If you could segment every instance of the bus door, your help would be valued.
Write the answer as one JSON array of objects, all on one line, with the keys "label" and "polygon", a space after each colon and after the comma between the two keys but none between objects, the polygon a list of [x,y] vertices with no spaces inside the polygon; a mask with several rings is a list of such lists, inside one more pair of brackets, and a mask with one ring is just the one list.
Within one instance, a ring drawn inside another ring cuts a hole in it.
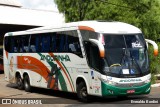
[{"label": "bus door", "polygon": [[98,78],[100,74],[99,71],[100,73],[100,63],[99,50],[97,46],[89,42],[85,42],[84,45],[85,43],[85,50],[87,55],[85,56],[87,56],[88,64],[90,68],[89,75],[88,73],[89,77],[90,85],[91,93],[94,95],[101,95],[101,83],[99,79]]},{"label": "bus door", "polygon": [[99,74],[96,70],[92,69],[91,68],[89,76],[90,82],[90,86],[92,87],[90,87],[92,91],[91,91],[93,95],[101,95],[101,82],[99,80]]}]

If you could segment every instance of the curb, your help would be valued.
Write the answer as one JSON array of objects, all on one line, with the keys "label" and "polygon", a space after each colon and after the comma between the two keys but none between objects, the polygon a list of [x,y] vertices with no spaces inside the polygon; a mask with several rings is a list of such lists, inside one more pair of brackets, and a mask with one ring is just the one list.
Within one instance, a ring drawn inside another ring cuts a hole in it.
[{"label": "curb", "polygon": [[151,87],[160,87],[160,83],[156,83],[158,84],[152,84]]}]

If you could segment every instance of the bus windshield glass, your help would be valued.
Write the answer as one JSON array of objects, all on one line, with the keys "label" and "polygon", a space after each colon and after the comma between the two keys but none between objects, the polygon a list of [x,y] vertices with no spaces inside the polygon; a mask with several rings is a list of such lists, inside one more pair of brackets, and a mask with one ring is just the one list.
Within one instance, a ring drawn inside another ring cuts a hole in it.
[{"label": "bus windshield glass", "polygon": [[127,75],[134,76],[139,75],[139,76],[145,73],[145,74],[149,72],[148,68],[149,66],[148,61],[148,57],[146,45],[145,41],[142,34],[121,35],[115,35],[103,34],[104,41],[105,55],[103,67],[103,72],[106,74],[112,74],[122,76]]}]

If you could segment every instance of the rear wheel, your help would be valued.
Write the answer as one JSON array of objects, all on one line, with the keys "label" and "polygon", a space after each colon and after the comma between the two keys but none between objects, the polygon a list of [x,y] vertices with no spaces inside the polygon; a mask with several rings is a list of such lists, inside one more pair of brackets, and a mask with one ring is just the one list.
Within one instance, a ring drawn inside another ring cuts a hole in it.
[{"label": "rear wheel", "polygon": [[24,86],[23,81],[20,75],[18,75],[17,74],[16,79],[17,88],[20,90],[24,89]]},{"label": "rear wheel", "polygon": [[31,91],[30,80],[28,75],[25,75],[24,78],[24,88],[26,92],[30,92]]},{"label": "rear wheel", "polygon": [[80,100],[80,101],[84,102],[88,102],[88,94],[86,84],[84,82],[80,82],[77,87],[77,95]]}]

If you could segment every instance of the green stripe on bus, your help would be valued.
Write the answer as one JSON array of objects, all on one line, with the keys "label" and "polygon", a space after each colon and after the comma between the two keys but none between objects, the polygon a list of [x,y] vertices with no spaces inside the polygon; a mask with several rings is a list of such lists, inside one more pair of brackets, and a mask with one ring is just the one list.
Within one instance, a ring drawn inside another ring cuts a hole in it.
[{"label": "green stripe on bus", "polygon": [[60,82],[61,87],[63,91],[69,91],[67,89],[67,85],[61,72],[60,73],[58,77],[58,78]]},{"label": "green stripe on bus", "polygon": [[75,88],[73,82],[73,81],[68,70],[64,64],[62,63],[64,62],[61,62],[64,67],[66,70],[69,76],[71,81],[72,81],[72,84],[75,92]]},{"label": "green stripe on bus", "polygon": [[[67,91],[67,88],[65,80],[61,72],[59,72],[59,74],[58,78],[62,91]],[[46,58],[47,63],[52,67],[54,64],[53,62],[48,62]],[[37,53],[41,56],[43,55],[41,53]]]}]

